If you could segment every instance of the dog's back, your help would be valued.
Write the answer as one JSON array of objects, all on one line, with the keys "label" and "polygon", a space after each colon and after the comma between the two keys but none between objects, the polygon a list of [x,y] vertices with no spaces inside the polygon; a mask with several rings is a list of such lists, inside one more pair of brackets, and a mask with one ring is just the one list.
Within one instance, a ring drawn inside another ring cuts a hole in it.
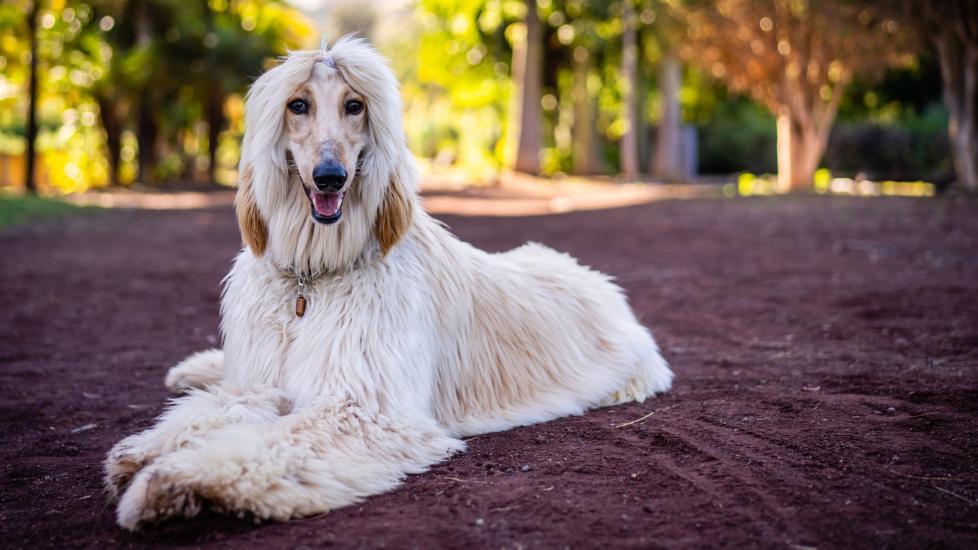
[{"label": "dog's back", "polygon": [[436,303],[451,304],[441,321],[442,341],[451,344],[441,353],[440,386],[434,402],[439,420],[459,435],[489,432],[584,412],[587,408],[635,400],[669,389],[672,376],[649,331],[638,323],[622,291],[608,276],[580,265],[573,257],[533,242],[504,253],[490,254],[458,241],[438,228],[440,242],[453,248],[454,274],[449,280],[461,286],[450,290],[451,297],[436,298]]}]

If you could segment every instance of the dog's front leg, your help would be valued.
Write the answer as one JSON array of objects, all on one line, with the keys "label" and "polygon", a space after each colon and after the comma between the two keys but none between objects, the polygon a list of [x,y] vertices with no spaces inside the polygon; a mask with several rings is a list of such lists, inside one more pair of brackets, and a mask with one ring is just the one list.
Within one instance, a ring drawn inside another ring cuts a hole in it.
[{"label": "dog's front leg", "polygon": [[165,455],[138,473],[119,502],[116,520],[125,528],[134,529],[142,522],[176,516],[191,517],[207,505],[222,511],[252,515],[256,518],[282,520],[322,513],[392,489],[408,473],[419,473],[465,447],[461,441],[453,438],[432,419],[422,416],[399,415],[389,416],[365,409],[352,399],[339,399],[310,406],[281,418],[272,426],[234,424],[210,433],[202,444]]},{"label": "dog's front leg", "polygon": [[112,496],[116,496],[124,489],[135,474],[166,453],[199,445],[210,431],[234,423],[271,423],[276,418],[289,412],[291,404],[279,391],[271,389],[240,390],[226,385],[217,385],[204,390],[193,390],[187,395],[174,399],[152,427],[122,440],[111,449],[104,463],[106,487]]}]

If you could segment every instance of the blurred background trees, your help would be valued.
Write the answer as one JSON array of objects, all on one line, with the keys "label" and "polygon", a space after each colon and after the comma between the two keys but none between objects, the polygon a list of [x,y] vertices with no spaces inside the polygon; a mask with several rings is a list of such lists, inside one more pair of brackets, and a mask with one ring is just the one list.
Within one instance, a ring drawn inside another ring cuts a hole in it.
[{"label": "blurred background trees", "polygon": [[683,45],[684,57],[727,85],[733,91],[747,93],[776,117],[778,176],[779,187],[786,191],[803,189],[810,186],[828,143],[830,133],[847,86],[854,77],[877,78],[889,67],[907,63],[897,32],[899,27],[893,19],[886,18],[884,11],[842,0],[690,0],[680,7],[688,25],[687,40]]},{"label": "blurred background trees", "polygon": [[[175,180],[232,181],[237,145],[242,129],[242,97],[250,81],[277,55],[313,42],[318,34],[306,16],[284,3],[264,1],[96,0],[39,0],[7,3],[0,7],[1,49],[4,71],[0,86],[0,133],[0,151],[14,157],[22,150],[28,159],[32,141],[24,131],[23,149],[17,141],[22,119],[17,111],[32,111],[23,104],[22,90],[29,90],[33,64],[37,66],[39,134],[36,140],[50,185],[69,192],[93,185],[141,182],[147,184]],[[37,35],[37,55],[31,55],[28,45],[33,34]],[[24,14],[34,10],[40,14],[33,26]]]},{"label": "blurred background trees", "polygon": [[938,61],[943,87],[943,98],[949,114],[948,128],[955,172],[962,186],[972,191],[978,191],[978,3],[973,0],[947,0],[943,2],[922,2],[911,0],[897,0],[888,5],[889,11],[900,17],[903,23],[916,34],[918,40],[931,48]]},{"label": "blurred background trees", "polygon": [[354,31],[373,40],[390,59],[403,85],[407,137],[429,177],[451,177],[468,182],[492,182],[511,171],[547,176],[575,175],[661,181],[727,180],[738,172],[777,173],[781,190],[810,189],[818,168],[853,177],[951,182],[977,190],[978,17],[973,0],[951,0],[938,4],[908,0],[394,0],[199,0],[11,0],[0,7],[0,184],[23,186],[33,143],[38,153],[35,178],[47,190],[65,192],[106,185],[171,185],[175,182],[233,182],[243,124],[243,95],[250,81],[289,49],[316,47],[322,39]]}]

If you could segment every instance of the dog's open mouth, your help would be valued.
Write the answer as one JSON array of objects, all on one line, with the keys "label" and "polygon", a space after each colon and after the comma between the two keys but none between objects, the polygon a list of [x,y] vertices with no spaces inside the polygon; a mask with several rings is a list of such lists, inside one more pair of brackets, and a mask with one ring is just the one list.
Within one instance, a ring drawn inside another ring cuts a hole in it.
[{"label": "dog's open mouth", "polygon": [[340,220],[342,213],[342,205],[345,193],[344,192],[330,193],[323,193],[315,191],[310,191],[309,196],[312,208],[312,216],[315,221],[325,224],[333,224]]}]

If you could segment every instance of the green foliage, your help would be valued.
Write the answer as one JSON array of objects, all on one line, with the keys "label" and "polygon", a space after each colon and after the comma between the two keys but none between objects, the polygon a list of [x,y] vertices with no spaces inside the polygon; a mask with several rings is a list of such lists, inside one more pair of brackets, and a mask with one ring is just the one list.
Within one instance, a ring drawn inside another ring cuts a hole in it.
[{"label": "green foliage", "polygon": [[[744,98],[734,97],[715,103],[708,120],[700,129],[699,152],[699,167],[701,172],[711,174],[728,174],[744,170],[756,173],[775,173],[777,168],[776,151],[776,136],[774,120],[767,111]],[[704,119],[708,115],[701,114]]]},{"label": "green foliage", "polygon": [[898,115],[886,120],[847,120],[836,125],[823,164],[836,172],[853,176],[860,173],[872,179],[877,179],[949,181],[953,169],[949,152],[947,129],[947,109],[941,104],[933,103],[920,113],[907,109],[898,110]]},{"label": "green foliage", "polygon": [[[108,149],[115,136],[121,181],[133,181],[137,146],[152,147],[156,161],[147,168],[161,179],[199,176],[200,168],[208,164],[203,155],[221,143],[209,144],[208,126],[216,128],[216,136],[237,141],[243,129],[239,108],[233,113],[250,80],[264,70],[266,62],[290,49],[313,45],[314,29],[305,17],[279,0],[210,0],[206,3],[169,0],[122,2],[115,0],[52,0],[42,4],[38,33],[40,158],[52,185],[60,191],[73,191],[107,183],[110,169]],[[0,64],[4,68],[0,81],[0,152],[19,155],[23,149],[28,53],[25,13],[28,1],[0,5]],[[136,127],[142,112],[153,120],[151,140]],[[226,169],[232,168],[237,159],[218,154]]]},{"label": "green foliage", "polygon": [[[243,95],[250,81],[287,49],[315,46],[318,39],[310,21],[281,0],[149,0],[128,3],[117,0],[48,0],[41,4],[39,146],[46,174],[59,191],[73,191],[107,183],[112,173],[113,146],[118,159],[117,180],[127,184],[137,178],[140,147],[152,151],[150,171],[140,179],[204,179],[213,153],[218,181],[231,182],[243,131]],[[522,28],[527,2],[520,0],[418,0],[397,31],[376,34],[402,82],[407,138],[423,163],[464,169],[474,179],[493,180],[502,166],[510,104],[513,45]],[[658,83],[659,62],[691,38],[678,6],[696,4],[690,0],[537,0],[544,39],[540,161],[543,174],[568,173],[574,168],[575,88],[574,58],[583,55],[587,63],[585,83],[596,164],[615,171],[619,161],[619,142],[625,130],[621,65],[623,1],[631,2],[638,20],[640,124],[641,156],[650,157],[649,136],[663,113]],[[946,112],[933,106],[941,97],[936,65],[919,56],[889,72],[880,82],[855,80],[845,97],[824,165],[843,174],[865,171],[891,176],[927,177],[947,171]],[[775,122],[764,109],[744,98],[732,96],[707,73],[717,66],[685,69],[680,95],[684,122],[698,126],[700,170],[705,173],[775,172]],[[23,153],[27,68],[25,17],[28,0],[11,0],[0,4],[0,153],[16,155]],[[373,22],[373,17],[354,11],[356,21]]]},{"label": "green foliage", "polygon": [[868,119],[879,122],[891,122],[906,115],[914,114],[921,115],[935,104],[942,102],[941,76],[936,60],[925,56],[918,56],[908,65],[891,69],[877,82],[871,83],[859,78],[848,88],[840,107],[839,120],[854,122]]},{"label": "green foliage", "polygon": [[[873,179],[917,180],[922,179],[941,181],[949,177],[951,166],[947,137],[947,111],[941,103],[931,103],[919,114],[905,103],[891,103],[890,116],[882,117],[879,111],[872,111],[865,107],[850,106],[846,117],[835,125],[822,164],[841,176],[854,176],[861,173]],[[699,169],[704,174],[729,174],[745,171],[756,173],[775,173],[777,168],[776,153],[776,135],[773,118],[762,108],[742,97],[728,97],[721,92],[698,109],[697,120],[700,124],[699,145]]]},{"label": "green foliage", "polygon": [[405,121],[410,140],[417,152],[437,165],[460,164],[478,178],[491,178],[502,158],[503,124],[509,97],[509,77],[512,54],[511,36],[525,12],[525,3],[513,0],[424,0],[418,3],[416,16],[420,23],[420,37],[413,53],[396,55],[397,68],[403,76],[403,91],[408,108]]}]

